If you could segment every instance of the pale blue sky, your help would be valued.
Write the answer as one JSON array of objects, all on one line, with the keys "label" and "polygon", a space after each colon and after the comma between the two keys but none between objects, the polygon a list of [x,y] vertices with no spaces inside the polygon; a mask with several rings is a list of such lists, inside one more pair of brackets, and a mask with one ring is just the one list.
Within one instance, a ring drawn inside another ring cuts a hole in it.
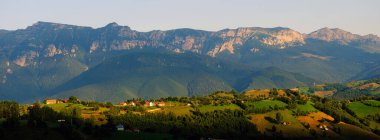
[{"label": "pale blue sky", "polygon": [[375,34],[380,35],[380,0],[59,0],[0,0],[0,29],[4,29],[13,30],[27,27],[38,21],[45,21],[96,27],[101,27],[111,22],[116,22],[121,25],[129,25],[133,30],[144,31],[148,31],[157,29],[164,30],[179,28],[193,28],[213,31],[226,28],[249,27],[275,27],[279,26],[292,28],[303,33],[307,33],[325,27],[340,28],[358,34]]}]

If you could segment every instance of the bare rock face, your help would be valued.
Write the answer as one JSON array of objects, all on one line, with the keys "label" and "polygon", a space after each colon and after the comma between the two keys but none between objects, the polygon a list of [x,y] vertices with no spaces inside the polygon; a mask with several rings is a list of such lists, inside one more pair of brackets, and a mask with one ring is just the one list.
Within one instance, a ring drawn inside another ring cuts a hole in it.
[{"label": "bare rock face", "polygon": [[125,50],[134,49],[132,48],[143,46],[147,44],[145,41],[133,40],[124,40],[122,41],[113,41],[110,47],[111,50]]},{"label": "bare rock face", "polygon": [[304,38],[302,34],[293,30],[288,29],[284,29],[279,31],[273,32],[268,33],[269,37],[268,37],[261,39],[261,42],[264,44],[271,46],[280,46],[281,49],[288,47],[296,46],[305,44]]},{"label": "bare rock face", "polygon": [[93,42],[91,46],[90,45],[90,49],[89,53],[93,53],[94,52],[100,47],[99,42]]},{"label": "bare rock face", "polygon": [[15,64],[21,67],[23,67],[27,66],[26,60],[26,56],[24,56],[26,55],[22,56],[18,58],[15,60],[14,61]]},{"label": "bare rock face", "polygon": [[[171,41],[170,45],[173,47],[174,47],[178,46],[178,50],[179,49],[182,51],[186,51],[199,52],[204,45],[205,38],[197,36],[198,37],[192,36],[187,36],[185,37],[177,36]],[[164,42],[163,44],[162,42],[160,46],[165,46]]]},{"label": "bare rock face", "polygon": [[16,58],[13,62],[17,65],[21,67],[25,67],[32,63],[35,58],[39,57],[39,53],[36,51],[29,51],[25,53],[24,53]]},{"label": "bare rock face", "polygon": [[215,49],[210,50],[208,53],[209,56],[215,57],[217,54],[222,52],[225,51],[229,52],[230,54],[234,54],[234,47],[237,45],[242,45],[242,43],[240,39],[238,37],[237,39],[233,38],[233,39],[228,40],[230,41],[225,41],[224,43],[216,45],[214,48]]},{"label": "bare rock face", "polygon": [[[285,28],[280,28],[275,30],[263,28],[239,28],[237,29],[231,29],[223,30],[218,32],[213,35],[219,37],[223,39],[223,42],[214,46],[214,48],[210,50],[207,54],[214,57],[219,53],[225,51],[230,52],[228,53],[233,54],[237,47],[243,46],[246,41],[253,40],[258,40],[263,44],[272,47],[281,48],[281,49],[289,47],[298,46],[305,44],[304,38],[302,34],[293,30]],[[250,50],[253,52],[257,52],[260,50],[255,48]]]},{"label": "bare rock face", "polygon": [[50,44],[46,49],[45,51],[45,55],[43,56],[48,57],[52,57],[58,54],[61,54],[62,52],[62,51],[56,48],[54,44]]},{"label": "bare rock face", "polygon": [[185,50],[191,50],[193,48],[195,41],[196,40],[192,37],[188,36],[189,37],[186,37],[182,46],[182,49]]},{"label": "bare rock face", "polygon": [[13,73],[12,69],[8,68],[7,67],[6,74],[12,74]]}]

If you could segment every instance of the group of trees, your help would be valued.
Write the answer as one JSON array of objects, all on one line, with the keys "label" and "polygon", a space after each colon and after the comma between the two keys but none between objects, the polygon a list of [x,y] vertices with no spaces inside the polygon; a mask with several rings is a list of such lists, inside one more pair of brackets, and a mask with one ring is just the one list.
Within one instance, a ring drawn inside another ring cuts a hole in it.
[{"label": "group of trees", "polygon": [[[59,137],[59,139],[91,139],[95,137],[102,136],[110,136],[114,130],[114,126],[109,124],[107,125],[97,126],[93,125],[90,120],[86,120],[81,117],[81,108],[75,105],[63,108],[62,110],[58,112],[49,107],[36,103],[29,106],[26,114],[21,114],[18,112],[22,112],[23,107],[17,103],[12,101],[0,101],[0,119],[5,119],[5,121],[0,121],[0,139],[47,139],[44,137]],[[54,124],[59,125],[53,127],[48,124]],[[26,124],[21,123],[22,121],[26,121]],[[34,138],[29,136],[37,136]]]},{"label": "group of trees", "polygon": [[20,112],[20,105],[19,107],[18,103],[11,101],[1,101],[0,104],[0,118],[4,118],[5,119],[5,123],[4,121],[3,126],[8,128],[12,128],[16,126],[18,126],[19,122]]},{"label": "group of trees", "polygon": [[369,130],[369,128],[361,123],[360,120],[348,112],[347,113],[348,110],[346,108],[347,101],[343,101],[331,100],[326,98],[322,98],[316,97],[314,95],[313,99],[315,104],[314,103],[314,107],[323,112],[333,117],[335,122],[339,122],[341,121],[355,125],[361,127],[361,128]]},{"label": "group of trees", "polygon": [[129,113],[119,116],[113,116],[111,119],[113,124],[122,124],[131,130],[132,128],[150,132],[155,132],[168,133],[191,139],[200,138],[232,138],[230,139],[249,138],[254,137],[258,135],[256,128],[246,117],[244,111],[234,110],[215,111],[211,112],[203,113],[198,110],[194,110],[191,115],[177,116],[171,113],[147,113],[141,114]]},{"label": "group of trees", "polygon": [[12,119],[17,118],[19,117],[20,113],[20,107],[18,103],[11,101],[0,101],[0,118]]}]

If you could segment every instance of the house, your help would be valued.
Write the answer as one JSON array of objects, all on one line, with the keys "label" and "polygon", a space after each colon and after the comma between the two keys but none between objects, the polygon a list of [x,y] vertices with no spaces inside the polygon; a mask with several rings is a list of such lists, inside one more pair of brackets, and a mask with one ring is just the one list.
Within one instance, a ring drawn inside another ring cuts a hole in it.
[{"label": "house", "polygon": [[120,102],[119,105],[122,106],[126,106],[128,104],[124,102]]},{"label": "house", "polygon": [[145,106],[149,106],[150,104],[149,100],[148,102],[147,100],[144,105]]},{"label": "house", "polygon": [[149,102],[149,106],[151,107],[157,105],[153,102]]},{"label": "house", "polygon": [[121,124],[120,124],[116,126],[116,129],[119,131],[124,131],[124,126]]},{"label": "house", "polygon": [[58,123],[62,123],[66,121],[62,119],[56,121],[58,121]]},{"label": "house", "polygon": [[159,102],[158,101],[157,106],[161,107],[165,106],[165,102],[161,102],[163,101]]},{"label": "house", "polygon": [[57,104],[57,100],[53,99],[48,99],[43,102],[46,104]]},{"label": "house", "polygon": [[131,102],[127,105],[131,106],[135,106],[137,105],[133,102]]}]

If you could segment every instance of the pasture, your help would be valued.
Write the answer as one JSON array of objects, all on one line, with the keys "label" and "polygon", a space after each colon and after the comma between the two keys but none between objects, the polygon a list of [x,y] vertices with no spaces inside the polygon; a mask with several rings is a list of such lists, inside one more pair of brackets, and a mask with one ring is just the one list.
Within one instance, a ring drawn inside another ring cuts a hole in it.
[{"label": "pasture", "polygon": [[227,105],[216,105],[218,106],[212,105],[202,105],[198,107],[201,112],[211,112],[215,110],[223,110],[228,109],[232,110],[241,109],[240,107],[235,104],[229,104]]},{"label": "pasture", "polygon": [[356,115],[360,118],[364,118],[369,115],[373,115],[379,113],[380,113],[380,107],[366,106],[368,105],[366,105],[361,102],[357,101],[358,102],[353,102],[348,105],[348,109],[355,113],[355,115]]},{"label": "pasture", "polygon": [[274,108],[276,106],[280,108],[283,108],[287,106],[287,104],[281,101],[277,100],[263,100],[259,101],[251,102],[246,102],[245,104],[250,107],[254,107],[256,109],[267,109]]}]

